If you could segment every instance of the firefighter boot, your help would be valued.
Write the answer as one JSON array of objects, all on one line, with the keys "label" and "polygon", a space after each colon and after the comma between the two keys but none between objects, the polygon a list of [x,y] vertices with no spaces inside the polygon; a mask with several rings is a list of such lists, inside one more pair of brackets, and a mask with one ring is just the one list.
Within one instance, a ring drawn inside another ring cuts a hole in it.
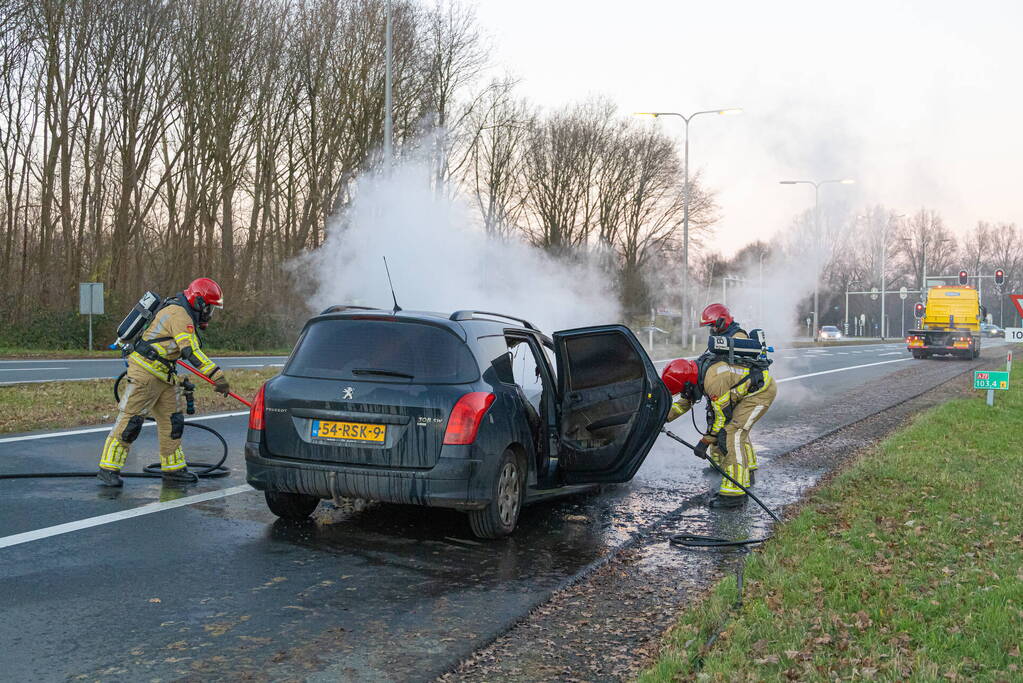
[{"label": "firefighter boot", "polygon": [[117,470],[99,468],[97,478],[99,485],[107,487],[119,487],[123,486],[123,481]]},{"label": "firefighter boot", "polygon": [[744,507],[749,496],[745,494],[737,495],[725,495],[718,492],[710,500],[708,504],[710,508],[724,508],[726,509]]},{"label": "firefighter boot", "polygon": [[163,483],[167,485],[176,485],[178,486],[198,483],[198,477],[194,473],[189,472],[187,468],[176,469],[178,470],[165,471],[161,471]]}]

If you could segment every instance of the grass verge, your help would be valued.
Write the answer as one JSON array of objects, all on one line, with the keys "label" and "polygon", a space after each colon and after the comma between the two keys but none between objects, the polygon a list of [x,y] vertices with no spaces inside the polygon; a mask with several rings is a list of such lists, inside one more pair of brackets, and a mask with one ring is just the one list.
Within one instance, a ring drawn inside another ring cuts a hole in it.
[{"label": "grass verge", "polygon": [[[847,680],[876,678],[890,680],[1021,680],[1023,617],[1023,499],[1020,471],[1023,459],[1019,436],[1023,429],[1023,391],[1018,384],[1008,392],[998,392],[993,409],[985,405],[983,394],[950,402],[918,415],[907,428],[889,437],[812,496],[797,517],[780,528],[775,539],[748,559],[743,606],[736,608],[736,580],[723,578],[701,604],[687,611],[666,638],[659,658],[639,679],[645,682],[672,680]],[[704,646],[715,632],[719,637],[708,649]]]},{"label": "grass verge", "polygon": [[[95,358],[120,359],[120,352],[106,349],[87,350],[83,349],[44,349],[0,347],[0,360],[63,359],[90,359]],[[207,355],[219,357],[287,356],[291,353],[291,348],[266,349],[246,351],[224,350],[202,347]]]},{"label": "grass verge", "polygon": [[[58,429],[85,425],[109,423],[115,419],[117,410],[112,391],[112,379],[68,382],[55,382],[13,385],[0,388],[0,433],[13,433],[44,429]],[[256,370],[227,370],[227,376],[235,393],[250,400],[263,382],[279,373],[280,368],[265,368]],[[211,386],[194,377],[197,414],[247,409],[244,405],[231,398],[214,394]]]}]

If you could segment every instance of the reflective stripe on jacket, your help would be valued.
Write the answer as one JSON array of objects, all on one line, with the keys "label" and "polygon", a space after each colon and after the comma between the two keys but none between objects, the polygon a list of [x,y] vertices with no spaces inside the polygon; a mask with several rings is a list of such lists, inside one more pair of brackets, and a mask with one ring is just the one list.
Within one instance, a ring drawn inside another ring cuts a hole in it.
[{"label": "reflective stripe on jacket", "polygon": [[[188,361],[203,374],[216,381],[222,373],[215,363],[201,350],[193,319],[186,309],[175,301],[173,301],[158,311],[154,319],[142,336],[142,340],[148,341],[162,358],[173,363],[184,356],[188,357]],[[150,361],[136,351],[129,356],[130,360],[165,381],[169,381],[168,364],[158,360]]]}]

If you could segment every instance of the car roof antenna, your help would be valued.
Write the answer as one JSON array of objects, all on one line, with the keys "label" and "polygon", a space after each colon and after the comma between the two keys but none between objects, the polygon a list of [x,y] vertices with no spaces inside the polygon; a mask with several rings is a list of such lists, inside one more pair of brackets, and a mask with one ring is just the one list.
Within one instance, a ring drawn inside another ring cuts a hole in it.
[{"label": "car roof antenna", "polygon": [[386,256],[384,256],[383,259],[391,292],[394,305],[393,313],[395,313],[403,310],[398,304],[396,297],[387,262]]}]

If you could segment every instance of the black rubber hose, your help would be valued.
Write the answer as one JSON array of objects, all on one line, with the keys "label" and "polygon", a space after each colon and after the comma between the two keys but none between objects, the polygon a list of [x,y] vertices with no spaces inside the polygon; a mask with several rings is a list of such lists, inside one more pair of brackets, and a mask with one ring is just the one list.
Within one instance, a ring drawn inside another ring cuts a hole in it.
[{"label": "black rubber hose", "polygon": [[[219,460],[213,464],[195,461],[186,461],[190,472],[195,478],[197,482],[199,478],[220,478],[230,474],[230,470],[223,465],[229,455],[229,447],[223,436],[216,430],[211,427],[193,422],[184,422],[185,426],[199,429],[210,433],[220,441],[222,448],[222,454]],[[94,477],[98,473],[94,470],[89,472],[52,472],[8,474],[0,474],[0,479],[55,478]],[[120,476],[124,478],[162,478],[161,464],[157,462],[145,466],[142,472],[119,472]],[[120,403],[119,385],[126,375],[125,371],[115,379],[113,390],[115,398]]]},{"label": "black rubber hose", "polygon": [[[668,539],[671,544],[687,548],[709,548],[742,547],[762,543],[770,539],[771,534],[763,538],[734,540],[702,535],[690,534],[675,534]],[[712,467],[719,473],[743,491],[777,522],[781,524],[781,519],[771,510],[754,494],[746,487],[732,477],[711,458],[706,458]],[[661,430],[670,438],[695,451],[693,446],[668,430]]]}]

